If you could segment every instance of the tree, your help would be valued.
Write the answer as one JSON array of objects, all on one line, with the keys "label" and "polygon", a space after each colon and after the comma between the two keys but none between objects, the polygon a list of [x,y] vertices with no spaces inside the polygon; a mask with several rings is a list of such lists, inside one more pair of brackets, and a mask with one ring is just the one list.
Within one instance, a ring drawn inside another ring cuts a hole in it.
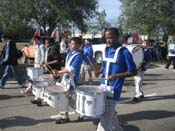
[{"label": "tree", "polygon": [[175,30],[172,30],[172,27],[175,27],[175,18],[174,20],[175,14],[174,15],[175,9],[175,4],[174,0],[169,0],[165,1],[159,0],[121,0],[122,4],[122,12],[124,16],[124,24],[125,30],[136,30],[140,32],[145,34],[147,32],[149,36],[150,36],[152,32],[157,32],[161,29],[162,29],[170,34],[175,33]]},{"label": "tree", "polygon": [[102,36],[103,34],[104,29],[108,27],[110,24],[105,20],[106,14],[105,10],[101,11],[103,12],[99,12],[97,11],[94,15],[93,20],[89,20],[87,24],[88,26],[89,24],[88,28],[88,32],[94,36],[98,33],[101,33]]},{"label": "tree", "polygon": [[6,29],[11,25],[15,23],[21,24],[32,27],[33,28],[39,26],[43,27],[42,28],[45,32],[45,34],[51,34],[51,32],[54,28],[58,26],[60,30],[62,27],[69,29],[70,27],[70,23],[74,23],[80,30],[85,31],[86,31],[86,27],[85,20],[90,17],[92,16],[96,9],[97,5],[97,0],[14,0],[16,1],[8,0],[0,0],[0,21],[4,24]]}]

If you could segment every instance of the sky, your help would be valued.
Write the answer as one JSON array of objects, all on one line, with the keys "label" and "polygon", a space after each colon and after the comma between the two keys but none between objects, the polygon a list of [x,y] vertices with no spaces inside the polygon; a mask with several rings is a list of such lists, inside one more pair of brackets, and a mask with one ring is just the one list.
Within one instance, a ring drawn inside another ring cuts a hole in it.
[{"label": "sky", "polygon": [[121,7],[121,2],[118,0],[99,0],[99,9],[97,10],[101,11],[105,9],[107,16],[106,15],[106,20],[110,22],[112,19],[117,18],[118,18],[118,15],[119,17],[121,13],[121,9],[120,5]]}]

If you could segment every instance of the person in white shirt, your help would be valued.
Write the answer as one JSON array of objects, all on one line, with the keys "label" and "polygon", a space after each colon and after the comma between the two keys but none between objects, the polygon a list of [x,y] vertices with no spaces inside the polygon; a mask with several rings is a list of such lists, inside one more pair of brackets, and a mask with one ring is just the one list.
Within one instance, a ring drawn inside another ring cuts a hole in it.
[{"label": "person in white shirt", "polygon": [[172,61],[173,63],[173,69],[175,69],[175,38],[172,40],[168,40],[168,57],[167,55],[168,59],[167,63],[165,67],[167,69],[168,69]]},{"label": "person in white shirt", "polygon": [[67,36],[63,36],[61,40],[60,47],[60,53],[68,53],[68,42],[67,44],[68,40]]},{"label": "person in white shirt", "polygon": [[46,49],[44,45],[44,43],[43,45],[40,41],[40,38],[36,36],[36,37],[33,38],[33,40],[35,47],[35,58],[34,63],[35,61],[34,66],[35,67],[40,67],[44,64],[45,60],[45,55]]}]

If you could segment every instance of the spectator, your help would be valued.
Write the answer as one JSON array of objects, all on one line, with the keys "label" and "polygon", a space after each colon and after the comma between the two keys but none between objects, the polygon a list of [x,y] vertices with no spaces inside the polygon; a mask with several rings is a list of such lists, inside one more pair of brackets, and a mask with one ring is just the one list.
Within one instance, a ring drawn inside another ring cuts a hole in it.
[{"label": "spectator", "polygon": [[162,44],[161,46],[162,43],[158,40],[157,39],[155,46],[156,56],[158,61],[162,63],[163,62],[162,53],[162,46],[161,48]]},{"label": "spectator", "polygon": [[86,39],[85,42],[85,46],[83,48],[83,59],[81,67],[81,72],[80,70],[81,74],[81,78],[82,82],[81,84],[83,84],[85,81],[85,77],[87,73],[89,77],[88,81],[90,85],[91,83],[92,85],[92,73],[91,69],[92,70],[91,68],[93,59],[93,49],[91,44],[92,44],[90,39]]},{"label": "spectator", "polygon": [[165,67],[167,69],[169,69],[169,67],[172,61],[173,63],[173,69],[175,69],[175,37],[174,40],[169,39],[168,42],[168,59],[167,63]]},{"label": "spectator", "polygon": [[56,70],[61,70],[61,55],[59,49],[59,47],[54,44],[54,39],[52,38],[50,39],[48,40],[50,41],[46,41],[45,46],[46,44],[46,48],[45,61],[44,66],[49,66],[51,69]]},{"label": "spectator", "polygon": [[4,66],[5,68],[5,70],[4,70],[2,78],[0,80],[0,88],[2,88],[3,89],[5,85],[7,80],[8,80],[9,72],[11,70],[12,70],[18,83],[17,87],[19,88],[23,87],[22,82],[19,76],[19,71],[17,57],[17,51],[16,44],[13,40],[12,41],[8,35],[4,34],[5,35],[2,35],[1,39],[4,44],[5,44],[2,51],[0,65]]},{"label": "spectator", "polygon": [[66,53],[67,55],[68,51],[68,40],[67,36],[63,36],[61,40],[60,47],[60,53]]}]

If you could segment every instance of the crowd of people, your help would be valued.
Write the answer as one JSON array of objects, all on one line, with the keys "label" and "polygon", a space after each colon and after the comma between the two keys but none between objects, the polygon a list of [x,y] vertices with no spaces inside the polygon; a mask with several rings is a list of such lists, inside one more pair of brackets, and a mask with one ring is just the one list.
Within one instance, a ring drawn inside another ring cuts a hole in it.
[{"label": "crowd of people", "polygon": [[[100,69],[96,70],[93,65],[93,52],[92,43],[90,39],[86,39],[84,42],[80,37],[74,37],[70,39],[70,43],[67,44],[68,40],[67,36],[63,37],[60,46],[55,45],[54,39],[50,38],[43,45],[40,41],[40,38],[36,36],[32,39],[35,46],[35,54],[34,67],[41,68],[48,70],[56,80],[58,77],[64,77],[68,79],[67,87],[69,91],[70,95],[72,95],[80,84],[84,84],[88,82],[89,85],[93,84],[93,79],[92,70],[94,70],[96,78],[101,74],[101,78],[100,86],[107,86],[109,89],[106,94],[105,109],[106,109],[100,118],[100,121],[97,128],[97,131],[109,131],[112,125],[115,118],[115,127],[117,131],[122,131],[122,128],[119,123],[118,119],[116,115],[114,115],[116,111],[116,104],[120,99],[122,88],[126,77],[130,77],[134,76],[135,86],[135,92],[133,98],[133,102],[138,102],[144,97],[143,86],[143,81],[144,73],[149,65],[152,59],[152,51],[148,47],[150,42],[146,40],[142,42],[141,47],[144,52],[144,59],[141,67],[137,69],[132,55],[126,47],[123,47],[119,40],[119,32],[117,28],[111,27],[105,30],[104,35],[105,40],[107,45],[105,51],[104,57]],[[2,51],[0,59],[0,65],[5,67],[4,72],[0,80],[0,88],[3,89],[8,78],[10,68],[15,74],[16,79],[19,85],[18,88],[23,87],[23,84],[19,77],[19,72],[17,59],[17,50],[15,42],[10,39],[6,34],[1,37],[3,43],[5,43]],[[172,39],[168,44],[167,48],[168,56],[168,61],[165,67],[167,70],[173,60],[173,69],[175,69],[175,39]],[[161,61],[167,58],[162,54],[164,45],[160,45],[160,43],[156,43],[154,47],[156,54],[156,59]],[[63,123],[69,121],[68,109],[63,112],[60,112],[60,118],[56,121],[59,123]],[[32,86],[32,82],[29,81],[28,88],[22,92],[28,95],[31,93]],[[36,97],[30,102],[34,104],[41,105],[42,103],[40,98]],[[65,65],[63,69],[61,66],[62,57],[61,53],[67,54],[66,55]],[[88,81],[86,82],[87,78],[88,76]]]}]

